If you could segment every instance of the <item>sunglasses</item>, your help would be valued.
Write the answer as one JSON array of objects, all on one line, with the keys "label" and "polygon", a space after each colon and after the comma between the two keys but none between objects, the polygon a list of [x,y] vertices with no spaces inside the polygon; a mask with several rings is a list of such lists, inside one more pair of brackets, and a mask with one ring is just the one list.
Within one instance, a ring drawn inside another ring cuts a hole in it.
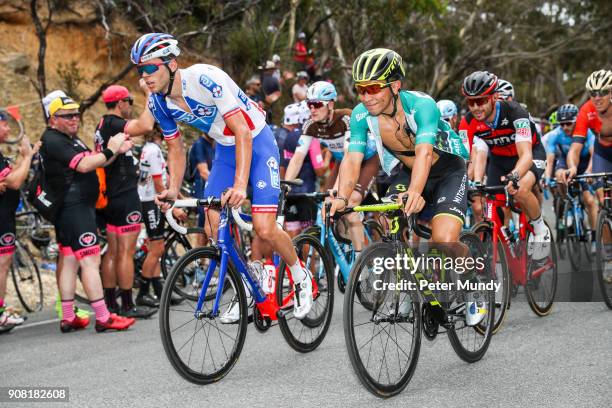
[{"label": "sunglasses", "polygon": [[575,122],[561,122],[558,124],[562,127],[569,127],[573,126]]},{"label": "sunglasses", "polygon": [[601,97],[606,96],[612,91],[610,90],[601,90],[597,91],[590,91],[589,93],[590,97]]},{"label": "sunglasses", "polygon": [[466,98],[467,105],[470,106],[481,106],[485,105],[488,101],[492,99],[492,96],[482,96],[484,97]]},{"label": "sunglasses", "polygon": [[165,65],[169,62],[162,62],[160,63],[155,63],[143,65],[137,65],[136,68],[138,72],[138,73],[141,77],[144,73],[150,75],[158,71],[160,66]]},{"label": "sunglasses", "polygon": [[359,95],[363,95],[367,94],[370,95],[374,95],[379,93],[384,89],[390,86],[392,84],[390,83],[383,84],[379,83],[374,83],[376,84],[362,85],[355,85],[356,90]]},{"label": "sunglasses", "polygon": [[134,100],[130,97],[126,98],[121,99],[121,101],[128,102],[130,106],[133,105]]},{"label": "sunglasses", "polygon": [[72,120],[76,118],[80,118],[80,114],[78,113],[72,113],[70,114],[59,114],[53,115],[57,118],[61,118],[67,120]]},{"label": "sunglasses", "polygon": [[327,105],[328,103],[328,101],[309,100],[307,103],[308,108],[320,109],[322,107]]}]

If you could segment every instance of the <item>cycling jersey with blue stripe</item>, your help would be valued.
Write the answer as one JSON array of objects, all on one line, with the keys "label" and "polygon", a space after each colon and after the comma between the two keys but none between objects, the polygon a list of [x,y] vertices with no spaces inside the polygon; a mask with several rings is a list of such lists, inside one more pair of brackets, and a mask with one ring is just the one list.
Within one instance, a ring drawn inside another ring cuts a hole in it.
[{"label": "cycling jersey with blue stripe", "polygon": [[[434,99],[428,95],[417,91],[400,91],[401,104],[404,110],[407,124],[411,133],[415,135],[415,145],[424,143],[433,145],[435,150],[452,154],[469,160],[469,153],[461,138],[453,131],[448,122],[441,119],[439,110]],[[365,153],[369,134],[373,135],[383,170],[389,175],[400,160],[383,145],[377,117],[370,115],[365,106],[361,102],[352,112],[350,123],[351,134],[348,152],[354,152]]]},{"label": "cycling jersey with blue stripe", "polygon": [[[546,145],[545,145],[547,153],[554,154],[558,149],[563,157],[566,157],[570,149],[573,140],[573,136],[568,136],[563,130],[561,126],[549,132],[545,135]],[[587,138],[580,153],[581,160],[590,156],[590,149],[593,147],[595,139],[595,135],[589,128]]]},{"label": "cycling jersey with blue stripe", "polygon": [[188,68],[179,70],[181,79],[182,95],[191,112],[184,111],[169,99],[158,93],[153,94],[149,97],[148,106],[155,119],[160,126],[166,139],[173,139],[179,135],[178,122],[184,123],[204,132],[217,141],[220,145],[229,146],[235,145],[235,137],[230,129],[224,124],[226,119],[235,114],[242,114],[255,138],[266,125],[265,120],[265,115],[258,105],[249,98],[224,71],[215,66],[204,64],[197,64]]}]

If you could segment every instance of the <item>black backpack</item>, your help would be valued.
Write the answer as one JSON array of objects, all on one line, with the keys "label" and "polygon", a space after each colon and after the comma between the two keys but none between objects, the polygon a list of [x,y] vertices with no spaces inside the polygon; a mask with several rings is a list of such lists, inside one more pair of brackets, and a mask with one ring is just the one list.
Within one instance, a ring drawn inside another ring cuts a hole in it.
[{"label": "black backpack", "polygon": [[[46,178],[42,157],[41,157],[38,163],[33,166],[34,174],[32,178],[27,185],[26,190],[26,196],[31,205],[46,219],[51,223],[55,223],[60,210],[63,204],[65,191],[55,191],[50,186]],[[74,172],[72,172],[67,185],[69,187],[74,176]]]}]

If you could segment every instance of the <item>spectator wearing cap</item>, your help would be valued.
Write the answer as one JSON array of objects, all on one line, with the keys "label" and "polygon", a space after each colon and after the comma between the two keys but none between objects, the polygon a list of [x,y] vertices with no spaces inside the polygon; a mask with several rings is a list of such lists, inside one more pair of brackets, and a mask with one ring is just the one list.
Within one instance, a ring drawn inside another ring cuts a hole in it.
[{"label": "spectator wearing cap", "polygon": [[272,125],[272,106],[281,98],[281,87],[280,82],[274,75],[276,68],[274,61],[266,61],[266,62],[263,68],[261,80],[267,116],[266,118],[268,123]]},{"label": "spectator wearing cap", "polygon": [[308,50],[306,44],[306,36],[304,32],[300,32],[298,35],[298,38],[293,48],[293,57],[294,61],[298,64],[301,69],[306,69],[308,56]]},{"label": "spectator wearing cap", "polygon": [[[155,313],[156,309],[147,307],[153,305],[134,305],[132,290],[134,279],[134,267],[133,258],[135,253],[137,237],[141,229],[142,217],[140,199],[138,193],[138,172],[131,150],[127,150],[113,158],[104,168],[103,177],[105,177],[107,204],[103,212],[106,223],[108,250],[102,259],[102,272],[105,300],[110,311],[126,317],[146,318]],[[125,132],[132,114],[133,99],[126,87],[119,85],[111,85],[103,91],[102,98],[108,111],[101,119],[95,132],[95,145],[97,151],[104,151],[108,146],[109,141],[114,135]],[[117,301],[116,290],[118,286],[121,299],[121,308]]]},{"label": "spectator wearing cap", "polygon": [[59,97],[67,97],[67,96],[64,91],[60,90],[55,90],[46,95],[42,100],[43,105],[44,107],[46,119],[48,120],[50,116],[49,113],[49,106],[51,102],[55,99]]},{"label": "spectator wearing cap", "polygon": [[292,90],[292,94],[294,102],[298,103],[306,99],[306,94],[308,89],[308,85],[309,77],[308,73],[304,71],[297,72],[297,82],[293,85]]},{"label": "spectator wearing cap", "polygon": [[82,283],[96,317],[96,331],[104,331],[109,329],[124,330],[133,324],[134,320],[110,313],[104,301],[102,286],[100,278],[100,252],[95,215],[95,205],[98,195],[98,180],[94,169],[101,167],[130,149],[132,145],[123,132],[110,138],[105,149],[94,154],[77,135],[80,125],[79,105],[68,97],[57,97],[48,105],[49,125],[41,137],[42,145],[40,152],[44,165],[45,176],[48,186],[62,201],[54,221],[57,241],[62,257],[62,267],[58,269],[57,279],[61,297],[62,313],[60,328],[63,333],[85,328],[89,323],[89,318],[75,315],[74,300],[77,272],[80,267]]}]

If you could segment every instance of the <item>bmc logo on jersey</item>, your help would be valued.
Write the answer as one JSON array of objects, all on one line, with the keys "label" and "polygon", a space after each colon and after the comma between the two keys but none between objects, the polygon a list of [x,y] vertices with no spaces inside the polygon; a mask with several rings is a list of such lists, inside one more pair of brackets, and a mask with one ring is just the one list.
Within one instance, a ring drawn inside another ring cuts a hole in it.
[{"label": "bmc logo on jersey", "polygon": [[223,92],[222,91],[222,87],[213,81],[211,78],[204,74],[202,74],[199,80],[200,84],[210,91],[214,98],[218,98],[222,96]]}]

